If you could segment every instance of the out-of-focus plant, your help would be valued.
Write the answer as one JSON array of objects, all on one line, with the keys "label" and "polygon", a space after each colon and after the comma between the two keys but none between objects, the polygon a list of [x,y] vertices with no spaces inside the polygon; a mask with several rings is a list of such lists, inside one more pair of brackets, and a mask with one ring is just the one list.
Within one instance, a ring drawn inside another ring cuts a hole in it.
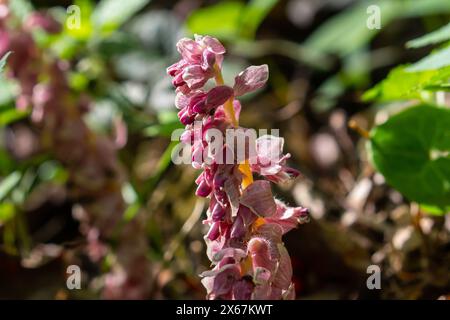
[{"label": "out-of-focus plant", "polygon": [[[397,49],[393,46],[373,49],[370,47],[371,43],[378,35],[398,21],[420,17],[426,18],[435,15],[450,13],[450,3],[438,0],[384,0],[364,1],[353,1],[351,5],[326,21],[309,36],[303,44],[307,49],[325,55],[332,55],[339,58],[341,62],[337,72],[329,77],[320,85],[312,102],[315,112],[320,113],[335,107],[336,100],[345,93],[348,88],[357,89],[366,89],[370,82],[370,72],[395,62],[398,57]],[[370,5],[379,8],[380,22],[380,28],[371,29],[366,26],[369,15],[367,11]]]},{"label": "out-of-focus plant", "polygon": [[388,182],[410,200],[420,203],[426,211],[437,214],[443,214],[450,211],[450,112],[448,104],[445,99],[450,82],[450,42],[450,25],[446,25],[440,29],[415,40],[408,42],[408,46],[413,48],[442,43],[441,47],[419,61],[411,65],[400,66],[391,71],[386,79],[367,92],[363,98],[385,103],[395,103],[404,102],[406,108],[388,119],[385,123],[375,126],[370,133],[368,146],[371,160],[375,166],[385,177]]},{"label": "out-of-focus plant", "polygon": [[[16,14],[16,8],[1,1],[0,33],[1,54],[11,51],[5,74],[15,89],[11,92],[12,106],[31,116],[31,129],[35,134],[36,149],[20,154],[20,145],[11,143],[11,148],[16,151],[16,156],[33,159],[1,181],[2,199],[2,221],[5,225],[4,237],[7,248],[15,248],[16,243],[9,228],[20,222],[17,232],[21,237],[19,252],[26,260],[34,245],[27,233],[27,222],[21,214],[32,198],[31,193],[38,189],[35,185],[38,181],[35,172],[44,171],[41,176],[49,176],[48,187],[56,183],[73,203],[73,214],[80,224],[80,231],[86,238],[86,245],[81,246],[81,251],[95,263],[114,260],[113,265],[106,264],[108,270],[100,287],[107,298],[143,298],[149,296],[151,285],[150,265],[147,256],[148,246],[142,219],[135,219],[124,225],[120,222],[127,206],[122,193],[126,179],[116,151],[126,144],[127,134],[125,123],[117,124],[115,139],[92,131],[87,125],[84,116],[89,109],[90,97],[71,88],[67,76],[70,70],[68,62],[55,57],[45,44],[41,42],[43,38],[58,34],[62,27],[49,13],[30,10],[22,16]],[[14,127],[9,129],[13,135],[19,134]],[[6,123],[11,125],[16,118]],[[25,189],[21,196],[20,189]]]}]

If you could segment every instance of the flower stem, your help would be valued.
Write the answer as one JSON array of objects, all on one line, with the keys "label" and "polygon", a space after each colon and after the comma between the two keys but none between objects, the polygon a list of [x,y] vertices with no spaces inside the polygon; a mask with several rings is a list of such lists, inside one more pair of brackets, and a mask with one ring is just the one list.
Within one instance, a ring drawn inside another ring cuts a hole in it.
[{"label": "flower stem", "polygon": [[[239,164],[239,171],[243,174],[242,187],[244,189],[253,183],[253,176],[248,160],[243,163]],[[231,120],[232,124],[236,129],[239,125],[239,124],[235,114],[233,102],[234,98],[233,96],[225,102],[224,107],[225,112]],[[218,85],[224,85],[224,80],[219,66],[217,64],[214,66],[215,76],[215,80]]]}]

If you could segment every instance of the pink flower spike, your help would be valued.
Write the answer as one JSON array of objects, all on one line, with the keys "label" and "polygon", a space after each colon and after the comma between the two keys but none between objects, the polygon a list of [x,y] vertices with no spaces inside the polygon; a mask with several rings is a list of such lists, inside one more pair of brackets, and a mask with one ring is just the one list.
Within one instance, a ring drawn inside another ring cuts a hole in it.
[{"label": "pink flower spike", "polygon": [[[250,66],[236,77],[233,88],[223,85],[220,75],[225,48],[217,39],[207,36],[195,35],[195,39],[181,39],[177,47],[183,59],[168,68],[167,72],[171,77],[177,93],[175,104],[179,111],[179,119],[187,128],[179,140],[190,146],[192,167],[203,170],[195,181],[198,186],[196,192],[197,196],[210,198],[206,219],[202,222],[210,228],[204,239],[207,247],[206,253],[213,266],[212,270],[201,273],[202,282],[206,289],[208,299],[294,299],[295,293],[292,279],[292,268],[289,256],[282,242],[282,235],[307,219],[307,210],[301,207],[291,208],[274,198],[270,182],[283,182],[300,174],[296,170],[285,166],[291,154],[283,154],[283,138],[272,136],[264,136],[252,142],[242,160],[238,158],[238,153],[235,144],[227,141],[227,130],[239,128],[244,132],[249,129],[239,127],[240,101],[233,98],[263,87],[268,79],[268,65]],[[240,165],[244,161],[250,165],[251,174],[257,173],[265,179],[243,184],[244,178]],[[217,78],[215,86],[206,88],[206,84],[213,77]],[[220,141],[222,137],[226,143],[217,148],[212,141]],[[218,136],[211,137],[208,133],[213,128]],[[234,116],[229,108],[234,108]]]},{"label": "pink flower spike", "polygon": [[235,96],[241,96],[247,93],[258,89],[264,86],[268,79],[268,65],[262,65],[260,66],[251,66],[246,69],[239,74],[235,79],[235,83],[233,88]]}]

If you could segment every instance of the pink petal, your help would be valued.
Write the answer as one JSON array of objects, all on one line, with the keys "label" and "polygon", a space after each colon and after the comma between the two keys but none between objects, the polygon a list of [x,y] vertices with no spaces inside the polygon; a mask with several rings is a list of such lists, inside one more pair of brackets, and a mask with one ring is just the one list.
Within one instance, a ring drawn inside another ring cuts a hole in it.
[{"label": "pink petal", "polygon": [[218,107],[218,106],[223,104],[232,96],[233,92],[233,91],[230,87],[226,86],[217,86],[209,91],[206,97],[206,99],[205,103],[208,108],[209,106],[209,109]]},{"label": "pink petal", "polygon": [[246,69],[239,74],[235,79],[235,83],[233,88],[234,90],[235,96],[240,96],[242,95],[260,88],[264,86],[268,79],[269,74],[267,65],[263,65],[259,66],[251,66]]},{"label": "pink petal", "polygon": [[195,41],[191,39],[187,38],[183,38],[178,41],[177,45],[177,49],[184,59],[191,63],[195,62],[194,63],[199,61],[202,54],[202,47]]},{"label": "pink petal", "polygon": [[276,205],[271,191],[270,182],[263,180],[257,180],[248,186],[243,192],[240,201],[243,205],[249,208],[257,215],[263,217],[268,217],[273,216],[276,212]]},{"label": "pink petal", "polygon": [[276,287],[286,290],[288,289],[291,283],[292,275],[293,274],[291,261],[288,253],[285,247],[282,243],[278,243],[278,249],[280,256],[277,270],[274,277],[272,284]]},{"label": "pink petal", "polygon": [[253,270],[256,272],[257,268],[262,268],[266,269],[270,272],[269,275],[270,277],[271,272],[275,271],[276,265],[276,261],[272,260],[269,249],[269,244],[267,240],[260,237],[253,237],[248,243],[247,250],[252,259]]},{"label": "pink petal", "polygon": [[249,300],[251,297],[253,291],[254,285],[251,280],[248,280],[244,278],[244,279],[238,281],[234,284],[233,289],[233,298],[236,300]]},{"label": "pink petal", "polygon": [[201,88],[206,82],[208,79],[207,75],[200,65],[192,65],[185,68],[183,74],[182,73],[182,78],[186,83],[191,90],[192,88],[192,90]]},{"label": "pink petal", "polygon": [[238,267],[234,265],[228,265],[222,269],[222,271],[215,276],[214,281],[212,292],[216,297],[220,297],[221,295],[225,295],[231,291],[235,282],[240,278],[240,272]]},{"label": "pink petal", "polygon": [[226,51],[225,47],[215,38],[208,36],[203,37],[203,42],[208,48],[210,50],[214,53],[217,54],[224,54]]},{"label": "pink petal", "polygon": [[229,247],[222,250],[216,253],[213,257],[213,262],[218,262],[223,259],[231,257],[232,258],[237,262],[241,261],[245,256],[246,258],[246,253],[243,249]]},{"label": "pink petal", "polygon": [[259,162],[264,165],[274,164],[280,162],[281,156],[283,150],[284,140],[283,138],[270,135],[265,135],[260,137],[256,141],[256,148],[258,156],[260,160]]},{"label": "pink petal", "polygon": [[286,206],[282,201],[276,200],[277,207],[277,211],[275,215],[266,219],[267,222],[277,224],[282,228],[283,234],[298,226],[297,225],[301,222],[306,222],[308,218],[308,209],[301,207],[290,207]]}]

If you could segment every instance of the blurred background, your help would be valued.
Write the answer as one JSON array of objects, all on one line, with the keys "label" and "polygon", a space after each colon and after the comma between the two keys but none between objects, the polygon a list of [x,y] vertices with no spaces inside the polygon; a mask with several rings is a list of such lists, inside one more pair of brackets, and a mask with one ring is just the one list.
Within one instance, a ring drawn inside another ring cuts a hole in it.
[{"label": "blurred background", "polygon": [[[227,53],[224,64],[225,81],[231,83],[235,75],[250,64],[269,64],[270,76],[267,87],[243,99],[241,126],[259,129],[278,128],[285,139],[285,152],[291,153],[290,165],[302,172],[302,177],[287,186],[276,187],[274,193],[292,206],[299,204],[310,209],[311,221],[286,235],[284,240],[291,256],[298,299],[436,299],[450,294],[450,220],[448,216],[422,215],[416,205],[405,200],[399,192],[389,187],[368,161],[365,138],[348,128],[349,120],[362,130],[369,130],[378,119],[385,119],[396,106],[362,103],[362,94],[386,76],[395,65],[414,62],[431,52],[429,47],[412,50],[405,48],[406,42],[445,25],[450,21],[450,0],[254,0],[250,1],[162,0],[43,1],[9,0],[14,19],[1,27],[1,52],[12,51],[2,75],[0,89],[0,298],[41,299],[204,299],[205,292],[198,275],[209,267],[203,240],[206,203],[194,195],[197,172],[188,165],[173,165],[170,156],[175,144],[169,140],[172,131],[180,127],[174,105],[174,90],[165,69],[179,59],[175,44],[181,37],[196,34],[215,36],[225,44]],[[81,290],[69,290],[66,285],[68,265],[79,265],[82,271]],[[369,290],[366,285],[367,267],[373,263],[381,268],[381,290]],[[368,5],[378,5],[381,13],[381,29],[367,28]],[[37,97],[24,94],[29,86],[42,93]],[[41,81],[51,84],[40,90]]]}]

